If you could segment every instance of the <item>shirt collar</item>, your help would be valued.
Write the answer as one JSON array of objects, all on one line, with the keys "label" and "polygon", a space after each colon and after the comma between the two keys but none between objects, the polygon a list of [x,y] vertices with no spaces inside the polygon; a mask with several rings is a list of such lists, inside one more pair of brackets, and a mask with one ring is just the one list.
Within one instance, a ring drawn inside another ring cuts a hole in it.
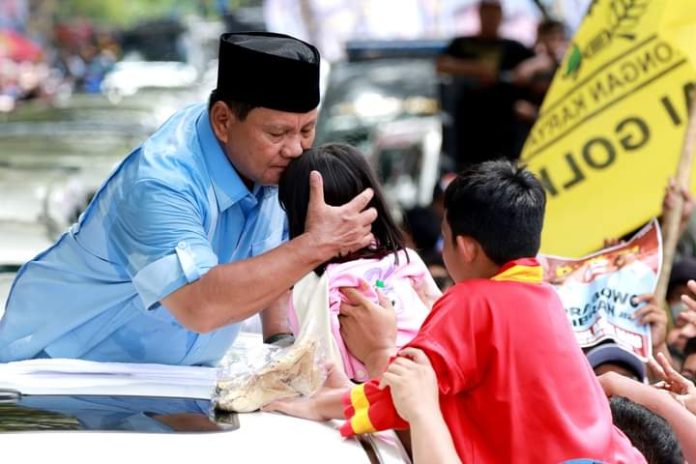
[{"label": "shirt collar", "polygon": [[542,283],[543,279],[543,269],[536,258],[523,258],[511,261],[502,266],[497,274],[491,278],[491,280],[500,281],[509,281],[531,283]]},{"label": "shirt collar", "polygon": [[213,188],[220,211],[224,211],[236,203],[248,196],[253,203],[266,197],[275,190],[275,187],[266,187],[255,184],[251,193],[228,159],[213,132],[210,122],[208,110],[204,110],[196,122],[201,149],[212,181]]}]

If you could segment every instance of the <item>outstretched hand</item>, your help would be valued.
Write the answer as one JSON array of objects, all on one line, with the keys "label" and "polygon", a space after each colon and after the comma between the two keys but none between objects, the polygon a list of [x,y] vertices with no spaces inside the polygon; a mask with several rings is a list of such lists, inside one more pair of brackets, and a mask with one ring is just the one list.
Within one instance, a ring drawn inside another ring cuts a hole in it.
[{"label": "outstretched hand", "polygon": [[262,407],[261,410],[267,412],[279,412],[288,415],[318,421],[322,421],[332,419],[338,419],[343,417],[341,397],[351,388],[352,384],[341,368],[329,363],[327,367],[327,377],[320,390],[311,397],[298,397],[276,400]]},{"label": "outstretched hand", "polygon": [[368,188],[343,206],[331,206],[326,203],[324,198],[323,181],[321,174],[313,170],[310,175],[310,193],[307,216],[305,222],[305,232],[311,236],[317,249],[322,251],[326,261],[336,256],[345,256],[368,246],[375,240],[371,230],[372,224],[377,217],[375,208],[367,208],[374,194],[373,190]]},{"label": "outstretched hand", "polygon": [[667,391],[671,393],[674,398],[691,412],[696,414],[696,385],[677,372],[662,353],[658,353],[656,359],[651,359],[648,361],[651,368],[657,374],[660,379],[654,386]]},{"label": "outstretched hand", "polygon": [[667,335],[667,314],[663,308],[657,303],[653,294],[645,294],[635,297],[636,304],[644,302],[646,303],[643,307],[637,310],[633,315],[633,319],[637,319],[642,324],[650,324],[652,343],[654,350],[661,346],[665,343]]},{"label": "outstretched hand", "polygon": [[680,219],[680,230],[684,230],[689,220],[694,208],[694,199],[689,190],[677,186],[676,181],[672,178],[670,178],[664,194],[662,208],[662,216],[664,217],[667,212],[674,210],[678,197],[681,196],[683,203]]}]

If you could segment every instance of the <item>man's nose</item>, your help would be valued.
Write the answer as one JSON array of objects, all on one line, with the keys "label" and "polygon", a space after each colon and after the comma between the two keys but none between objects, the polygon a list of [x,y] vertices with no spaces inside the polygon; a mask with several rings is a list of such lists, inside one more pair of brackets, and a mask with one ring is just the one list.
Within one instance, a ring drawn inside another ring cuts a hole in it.
[{"label": "man's nose", "polygon": [[295,135],[288,138],[283,148],[283,156],[290,158],[295,158],[300,156],[304,150],[302,143],[302,139],[299,135]]}]

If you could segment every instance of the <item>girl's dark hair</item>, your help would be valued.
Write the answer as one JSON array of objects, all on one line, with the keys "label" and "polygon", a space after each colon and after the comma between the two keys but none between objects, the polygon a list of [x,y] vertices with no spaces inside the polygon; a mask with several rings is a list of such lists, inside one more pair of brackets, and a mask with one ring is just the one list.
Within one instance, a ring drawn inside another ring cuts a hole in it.
[{"label": "girl's dark hair", "polygon": [[[317,171],[322,175],[325,201],[330,206],[340,206],[350,201],[357,195],[367,188],[373,188],[374,195],[368,206],[376,209],[378,215],[372,226],[372,232],[376,240],[375,244],[345,257],[334,258],[328,262],[342,262],[362,258],[380,258],[405,248],[404,237],[390,213],[375,174],[362,153],[357,149],[346,144],[330,143],[307,150],[299,157],[291,161],[279,181],[279,200],[288,217],[290,239],[294,238],[304,233],[310,193],[309,179],[311,171]],[[314,271],[321,275],[327,262]]]}]

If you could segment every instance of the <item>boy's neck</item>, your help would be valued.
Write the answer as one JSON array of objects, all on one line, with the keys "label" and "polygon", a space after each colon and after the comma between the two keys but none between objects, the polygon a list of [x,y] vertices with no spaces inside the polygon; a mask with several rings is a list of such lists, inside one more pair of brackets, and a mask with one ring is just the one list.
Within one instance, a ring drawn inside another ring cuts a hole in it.
[{"label": "boy's neck", "polygon": [[501,266],[493,262],[486,256],[479,256],[471,263],[470,270],[462,280],[477,279],[489,279],[496,275],[500,272]]}]

